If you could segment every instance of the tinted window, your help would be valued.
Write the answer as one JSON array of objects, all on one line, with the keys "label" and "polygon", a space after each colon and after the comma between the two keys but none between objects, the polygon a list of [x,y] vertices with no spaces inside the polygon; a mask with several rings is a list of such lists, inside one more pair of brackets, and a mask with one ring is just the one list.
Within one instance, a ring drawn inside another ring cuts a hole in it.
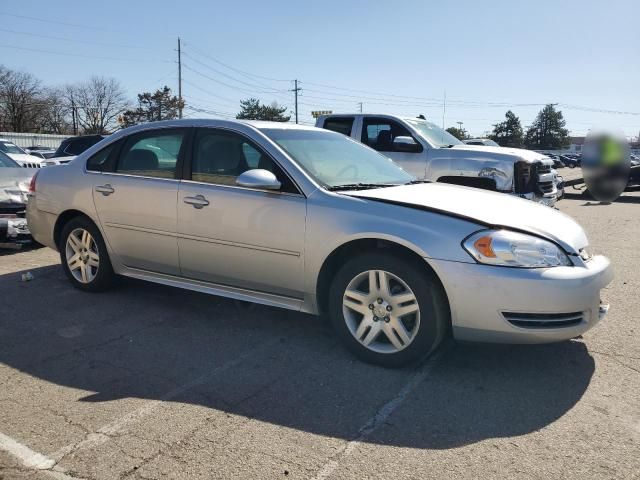
[{"label": "tinted window", "polygon": [[107,165],[106,163],[110,156],[110,155],[114,150],[121,142],[115,142],[104,148],[92,156],[87,161],[86,169],[90,171],[105,171]]},{"label": "tinted window", "polygon": [[292,192],[298,192],[289,178],[269,156],[252,142],[241,135],[230,132],[212,129],[198,129],[194,144],[191,179],[194,181],[222,185],[236,185],[236,178],[245,171],[252,169],[264,169],[274,173],[282,185],[281,191]]},{"label": "tinted window", "polygon": [[176,165],[184,136],[184,131],[173,130],[169,131],[165,130],[160,131],[156,130],[133,136],[127,139],[119,156],[116,172],[143,176],[165,178],[175,178]]},{"label": "tinted window", "polygon": [[81,137],[76,139],[72,139],[66,147],[65,146],[64,152],[69,155],[78,155],[97,143],[103,138],[100,137]]},{"label": "tinted window", "polygon": [[326,119],[324,123],[323,128],[339,133],[350,136],[354,120],[354,117],[331,117]]},{"label": "tinted window", "polygon": [[405,127],[394,121],[386,119],[379,119],[365,118],[363,122],[363,129],[361,142],[381,152],[391,152],[396,151],[393,145],[393,140],[399,136],[406,136],[413,137],[409,131]]}]

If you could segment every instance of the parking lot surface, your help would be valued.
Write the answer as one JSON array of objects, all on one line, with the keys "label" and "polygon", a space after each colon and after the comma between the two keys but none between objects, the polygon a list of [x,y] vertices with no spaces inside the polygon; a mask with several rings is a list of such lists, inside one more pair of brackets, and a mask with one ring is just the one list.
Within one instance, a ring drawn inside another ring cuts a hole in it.
[{"label": "parking lot surface", "polygon": [[[602,295],[612,308],[606,320],[583,337],[565,343],[537,346],[498,346],[447,344],[422,365],[390,371],[357,361],[340,346],[324,323],[315,317],[124,279],[114,291],[92,295],[73,289],[61,270],[57,254],[47,248],[3,253],[0,257],[0,290],[2,297],[0,324],[0,478],[66,479],[185,478],[349,479],[536,478],[640,478],[640,310],[640,192],[628,193],[610,206],[590,201],[570,190],[558,207],[586,227],[594,252],[607,254],[615,265],[616,277]],[[30,271],[35,279],[24,283],[20,275]]]}]

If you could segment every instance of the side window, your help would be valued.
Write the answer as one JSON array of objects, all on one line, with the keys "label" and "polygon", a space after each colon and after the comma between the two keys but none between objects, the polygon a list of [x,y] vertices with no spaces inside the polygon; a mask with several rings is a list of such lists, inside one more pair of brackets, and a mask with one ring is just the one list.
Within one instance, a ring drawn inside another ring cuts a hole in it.
[{"label": "side window", "polygon": [[185,134],[183,130],[155,130],[130,137],[125,143],[119,156],[115,172],[133,175],[175,179],[176,165]]},{"label": "side window", "polygon": [[393,144],[393,140],[397,137],[402,136],[406,136],[413,137],[411,133],[403,126],[393,120],[385,119],[365,118],[363,122],[362,136],[361,141],[365,144],[378,151],[383,152],[392,152],[396,151]]},{"label": "side window", "polygon": [[113,143],[102,149],[87,160],[86,169],[90,171],[105,171],[107,167],[107,162],[111,154],[121,142],[119,141]]},{"label": "side window", "polygon": [[248,170],[255,169],[263,169],[272,172],[282,184],[281,191],[292,193],[299,193],[292,181],[270,157],[252,142],[241,135],[231,132],[213,129],[202,128],[197,131],[194,143],[191,178],[194,181],[214,184],[236,186],[236,177]]},{"label": "side window", "polygon": [[354,120],[354,117],[330,117],[324,120],[323,128],[326,129],[349,136],[351,135],[352,128]]}]

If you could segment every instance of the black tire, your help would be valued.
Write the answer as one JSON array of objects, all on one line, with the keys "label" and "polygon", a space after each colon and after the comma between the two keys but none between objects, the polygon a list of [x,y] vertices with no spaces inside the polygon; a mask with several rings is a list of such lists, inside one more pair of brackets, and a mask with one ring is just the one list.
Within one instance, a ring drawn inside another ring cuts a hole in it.
[{"label": "black tire", "polygon": [[[387,367],[395,368],[421,360],[434,351],[444,338],[448,331],[450,323],[450,312],[446,295],[439,281],[426,265],[415,264],[402,257],[388,253],[365,253],[346,262],[335,275],[331,284],[329,294],[329,317],[336,333],[345,346],[358,357],[367,362]],[[371,270],[382,270],[390,273],[401,279],[414,293],[420,310],[420,323],[414,338],[404,349],[391,353],[382,353],[371,350],[360,343],[350,331],[343,313],[343,297],[348,284],[359,274]]]},{"label": "black tire", "polygon": [[[81,290],[89,292],[100,292],[108,289],[114,284],[115,276],[105,243],[99,230],[91,220],[85,217],[75,217],[66,223],[62,230],[58,247],[59,247],[60,256],[62,267],[73,286]],[[66,246],[69,235],[77,229],[83,229],[89,232],[93,238],[96,246],[99,257],[99,264],[94,278],[87,283],[83,283],[74,277],[68,264],[66,256]]]}]

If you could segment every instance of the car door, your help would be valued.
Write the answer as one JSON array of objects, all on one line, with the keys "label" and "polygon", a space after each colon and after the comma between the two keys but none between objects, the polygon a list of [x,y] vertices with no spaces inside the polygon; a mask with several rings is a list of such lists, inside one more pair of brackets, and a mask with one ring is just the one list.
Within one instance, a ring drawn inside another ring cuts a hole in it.
[{"label": "car door", "polygon": [[[182,276],[214,283],[302,299],[304,259],[304,239],[306,215],[306,199],[285,173],[268,154],[255,143],[240,133],[224,129],[200,128],[195,133],[190,165],[180,186],[178,198],[178,243]],[[282,183],[281,191],[266,191],[236,186],[237,175],[253,167],[272,171]]]},{"label": "car door", "polygon": [[109,160],[111,166],[93,177],[94,188],[93,196],[97,213],[108,243],[125,266],[164,274],[179,275],[177,240],[177,216],[176,209],[179,181],[177,175],[188,129],[165,128],[145,131],[131,136],[122,141],[117,154]]},{"label": "car door", "polygon": [[[364,117],[362,123],[361,138],[361,142],[373,148],[396,162],[405,170],[419,179],[425,178],[426,170],[426,154],[419,140],[416,139],[407,128],[397,121],[388,118],[380,117]],[[412,137],[419,146],[419,151],[413,152],[408,152],[398,151],[393,144],[394,139],[399,136]]]}]

